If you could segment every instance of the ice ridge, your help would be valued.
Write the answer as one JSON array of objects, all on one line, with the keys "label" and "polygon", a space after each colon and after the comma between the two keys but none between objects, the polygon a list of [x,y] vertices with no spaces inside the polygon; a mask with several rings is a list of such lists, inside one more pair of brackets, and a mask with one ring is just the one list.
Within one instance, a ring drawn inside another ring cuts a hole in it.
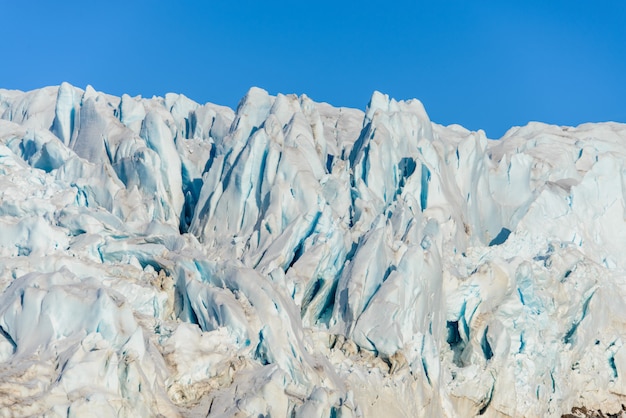
[{"label": "ice ridge", "polygon": [[114,416],[431,417],[435,416],[558,417],[580,408],[618,414],[626,402],[626,203],[626,125],[615,123],[586,124],[573,128],[534,123],[509,130],[499,141],[487,139],[484,132],[432,123],[419,100],[397,101],[375,91],[364,112],[315,102],[304,95],[271,95],[257,87],[250,90],[236,109],[195,102],[178,93],[155,98],[118,97],[65,84],[27,92],[0,89],[0,416]]}]

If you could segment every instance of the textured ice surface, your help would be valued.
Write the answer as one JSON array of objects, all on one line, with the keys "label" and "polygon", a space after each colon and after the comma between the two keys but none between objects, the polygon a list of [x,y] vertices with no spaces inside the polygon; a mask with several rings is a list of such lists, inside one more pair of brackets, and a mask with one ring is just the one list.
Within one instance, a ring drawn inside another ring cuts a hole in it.
[{"label": "textured ice surface", "polygon": [[181,95],[169,94],[164,98],[117,97],[65,84],[29,92],[0,90],[0,416],[149,416],[396,417],[470,416],[557,417],[579,407],[616,414],[626,402],[626,167],[626,126],[612,122],[568,128],[535,123],[512,129],[499,141],[488,140],[483,133],[431,123],[420,101],[398,102],[375,92],[365,112],[316,103],[305,96],[271,96],[261,89],[251,89],[236,110],[210,104],[200,105]]}]

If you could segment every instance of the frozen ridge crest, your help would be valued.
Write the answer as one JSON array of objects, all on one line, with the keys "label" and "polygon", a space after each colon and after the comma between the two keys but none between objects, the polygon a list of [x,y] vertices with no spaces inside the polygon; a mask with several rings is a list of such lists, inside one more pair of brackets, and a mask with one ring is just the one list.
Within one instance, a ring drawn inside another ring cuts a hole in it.
[{"label": "frozen ridge crest", "polygon": [[398,102],[376,91],[364,112],[315,102],[305,96],[274,95],[252,88],[236,109],[194,102],[182,95],[168,94],[164,98],[118,97],[65,84],[27,92],[0,90],[0,416],[42,416],[381,417],[555,417],[582,410],[618,414],[626,403],[626,168],[626,124],[584,124],[573,129],[536,123],[513,128],[497,142],[456,125],[445,127],[431,122],[419,100]]}]

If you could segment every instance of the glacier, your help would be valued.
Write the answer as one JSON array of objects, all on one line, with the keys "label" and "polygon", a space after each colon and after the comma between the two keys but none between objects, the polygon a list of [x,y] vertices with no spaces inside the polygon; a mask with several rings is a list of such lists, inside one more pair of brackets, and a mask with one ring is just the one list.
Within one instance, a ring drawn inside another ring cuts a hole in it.
[{"label": "glacier", "polygon": [[180,94],[149,98],[110,95],[65,84],[31,91],[0,90],[0,416],[385,417],[555,417],[587,410],[619,415],[626,402],[626,125],[612,122],[565,127],[535,123],[512,128],[499,140],[488,139],[484,132],[432,123],[419,100],[397,101],[375,91],[365,111],[317,103],[304,95],[272,95],[252,87],[235,110],[214,104],[199,104]]}]

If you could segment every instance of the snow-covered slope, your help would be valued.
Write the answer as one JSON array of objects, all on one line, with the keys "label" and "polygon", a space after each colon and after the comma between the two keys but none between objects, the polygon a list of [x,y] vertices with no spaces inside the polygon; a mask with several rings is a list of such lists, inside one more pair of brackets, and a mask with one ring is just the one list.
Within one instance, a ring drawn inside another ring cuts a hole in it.
[{"label": "snow-covered slope", "polygon": [[626,402],[626,125],[608,123],[566,128],[535,123],[511,130],[499,141],[488,140],[483,133],[431,123],[420,101],[397,102],[375,92],[365,112],[316,103],[305,96],[271,96],[261,89],[250,89],[236,111],[212,104],[200,105],[176,93],[153,99],[114,96],[64,85],[28,92],[0,90],[0,416],[148,416],[397,417],[470,416],[557,417],[579,407],[616,414]]}]

